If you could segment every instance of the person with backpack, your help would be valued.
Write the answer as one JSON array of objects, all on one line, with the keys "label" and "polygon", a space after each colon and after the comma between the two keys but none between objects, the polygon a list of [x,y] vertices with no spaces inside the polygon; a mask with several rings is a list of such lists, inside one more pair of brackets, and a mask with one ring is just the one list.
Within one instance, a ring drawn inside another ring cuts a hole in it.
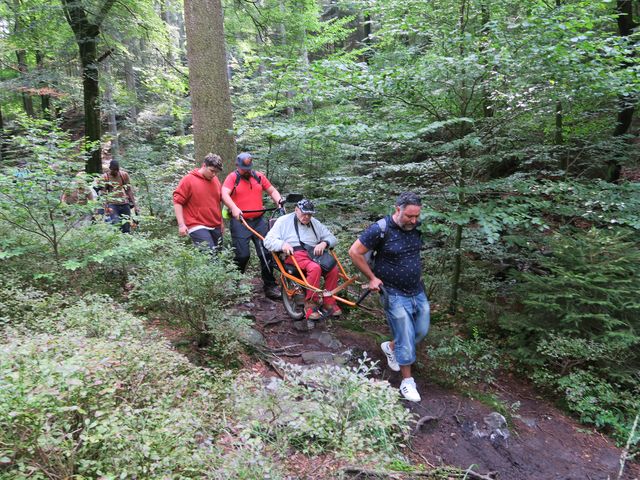
[{"label": "person with backpack", "polygon": [[221,185],[217,175],[223,169],[223,163],[220,156],[209,152],[203,160],[201,167],[193,170],[181,179],[173,194],[174,210],[179,230],[179,235],[184,236],[189,235],[194,245],[206,245],[212,252],[216,252],[221,247],[222,241]]},{"label": "person with backpack", "polygon": [[109,223],[120,226],[122,233],[130,233],[131,229],[130,217],[132,206],[137,216],[139,211],[136,201],[133,188],[130,181],[129,174],[121,168],[117,160],[111,160],[109,166],[109,170],[102,175],[101,180],[101,195],[105,197],[105,212],[109,217]]},{"label": "person with backpack", "polygon": [[244,273],[250,258],[250,241],[253,242],[261,267],[261,274],[265,296],[274,300],[280,297],[280,291],[277,286],[273,272],[273,265],[270,254],[264,247],[261,240],[248,229],[240,220],[241,215],[248,225],[263,237],[267,234],[269,227],[267,219],[264,217],[263,192],[267,193],[278,207],[282,206],[283,200],[280,194],[263,173],[253,169],[253,160],[251,154],[245,152],[238,155],[236,159],[236,169],[227,176],[222,185],[222,200],[231,210],[230,230],[235,254],[235,261],[240,271]]},{"label": "person with backpack", "polygon": [[[305,274],[307,283],[315,287],[319,287],[321,276],[325,279],[324,289],[329,292],[337,287],[339,273],[336,263],[326,250],[335,246],[337,242],[336,237],[321,222],[314,218],[315,208],[314,203],[306,198],[297,203],[294,212],[280,217],[265,237],[264,244],[267,249],[274,252],[282,252],[289,256],[284,262],[294,264],[290,257],[294,257],[296,261]],[[320,301],[319,294],[307,289],[304,306],[306,319],[311,321],[320,319],[330,315],[335,317],[340,316],[342,312],[335,299],[330,296],[322,298],[322,306],[319,305]]]},{"label": "person with backpack", "polygon": [[402,378],[400,392],[408,401],[419,402],[421,398],[411,372],[411,368],[416,359],[416,346],[428,333],[430,322],[430,308],[422,278],[422,267],[420,253],[422,242],[421,234],[418,228],[422,202],[419,196],[411,192],[405,192],[399,195],[395,203],[395,212],[368,227],[353,244],[350,248],[349,253],[354,265],[367,277],[369,290],[379,291],[393,339],[381,344],[381,348],[386,357],[389,368],[394,371],[400,371]]}]

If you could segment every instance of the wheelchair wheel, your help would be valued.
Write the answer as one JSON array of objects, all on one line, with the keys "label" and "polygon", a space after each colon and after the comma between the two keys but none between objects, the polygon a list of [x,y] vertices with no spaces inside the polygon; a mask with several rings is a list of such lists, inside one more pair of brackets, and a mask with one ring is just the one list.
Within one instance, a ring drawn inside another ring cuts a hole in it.
[{"label": "wheelchair wheel", "polygon": [[288,315],[294,320],[301,320],[304,316],[304,307],[303,302],[305,294],[305,290],[299,285],[283,276],[280,277],[281,284],[281,291],[283,304]]}]

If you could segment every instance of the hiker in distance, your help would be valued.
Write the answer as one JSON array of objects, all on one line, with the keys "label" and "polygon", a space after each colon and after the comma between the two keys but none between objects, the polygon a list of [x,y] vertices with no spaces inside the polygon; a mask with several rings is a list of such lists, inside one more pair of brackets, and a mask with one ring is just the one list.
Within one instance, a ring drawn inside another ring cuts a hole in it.
[{"label": "hiker in distance", "polygon": [[281,294],[277,286],[273,271],[272,255],[264,248],[262,241],[247,228],[240,219],[241,215],[250,227],[264,237],[269,229],[268,222],[264,215],[263,192],[269,195],[277,207],[281,207],[283,202],[282,196],[263,173],[253,169],[253,160],[251,154],[245,152],[238,155],[236,161],[236,169],[227,176],[222,185],[222,201],[230,208],[232,217],[230,224],[230,228],[235,257],[235,262],[242,273],[244,273],[250,258],[250,242],[253,242],[261,267],[261,274],[265,296],[272,299],[279,299]]},{"label": "hiker in distance", "polygon": [[174,210],[179,230],[179,235],[184,236],[189,235],[195,245],[207,246],[213,252],[217,252],[222,245],[222,230],[223,226],[221,208],[221,185],[217,175],[222,169],[223,164],[220,156],[209,152],[203,160],[202,165],[190,172],[181,179],[173,195]]},{"label": "hiker in distance", "polygon": [[[402,380],[399,390],[408,401],[419,402],[421,398],[411,372],[411,368],[416,359],[416,346],[427,334],[430,323],[430,308],[421,276],[422,268],[420,254],[422,243],[421,233],[418,229],[422,202],[419,196],[411,192],[405,192],[399,195],[395,203],[395,212],[368,227],[350,247],[349,254],[354,264],[369,280],[368,286],[371,290],[379,291],[393,339],[381,344],[381,348],[385,355],[390,369],[401,372]],[[367,257],[372,257],[370,263]]]},{"label": "hiker in distance", "polygon": [[121,169],[118,160],[111,160],[108,171],[104,173],[100,179],[101,194],[105,197],[105,212],[109,217],[109,223],[120,226],[122,233],[130,233],[131,229],[130,219],[132,206],[137,216],[139,213],[139,209],[137,205],[133,189],[130,180],[129,175],[125,170]]}]

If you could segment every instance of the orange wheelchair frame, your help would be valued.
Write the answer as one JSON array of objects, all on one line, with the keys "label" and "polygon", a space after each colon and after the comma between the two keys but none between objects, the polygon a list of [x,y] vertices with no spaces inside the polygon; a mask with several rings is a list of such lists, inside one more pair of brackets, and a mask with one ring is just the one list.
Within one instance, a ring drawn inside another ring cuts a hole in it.
[{"label": "orange wheelchair frame", "polygon": [[[355,282],[356,276],[350,278],[334,251],[330,249],[329,251],[337,263],[339,283],[337,287],[330,291],[310,285],[303,271],[293,255],[289,256],[294,264],[285,263],[281,257],[282,252],[271,252],[280,273],[279,283],[281,290],[283,303],[289,316],[298,321],[304,317],[304,310],[302,305],[307,289],[325,298],[331,297],[341,304],[352,308],[359,307],[369,310],[369,308],[360,304],[371,291],[366,288],[355,301],[337,295]],[[264,237],[246,223],[244,218],[240,216],[243,225],[263,242]]]}]

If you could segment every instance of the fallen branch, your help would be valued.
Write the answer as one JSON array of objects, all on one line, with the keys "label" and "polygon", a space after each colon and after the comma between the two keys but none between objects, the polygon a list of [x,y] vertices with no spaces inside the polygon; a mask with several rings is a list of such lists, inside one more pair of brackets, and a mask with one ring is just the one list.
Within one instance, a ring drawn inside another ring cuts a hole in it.
[{"label": "fallen branch", "polygon": [[263,322],[263,324],[265,327],[277,324],[282,322],[284,320],[280,317],[275,316],[275,317],[272,318]]},{"label": "fallen branch", "polygon": [[299,347],[303,346],[303,344],[292,344],[290,345],[289,345],[277,348],[271,349],[271,353],[275,353],[274,354],[284,351],[285,351],[288,349]]},{"label": "fallen branch", "polygon": [[630,450],[632,442],[635,436],[635,432],[637,428],[640,415],[640,413],[638,413],[635,418],[632,428],[625,446],[620,457],[620,467],[618,475],[616,480],[621,480],[625,467],[626,461],[632,459],[634,455],[629,455]]},{"label": "fallen branch", "polygon": [[486,475],[481,474],[470,469],[463,471],[453,471],[449,469],[436,469],[424,472],[417,471],[405,472],[399,472],[380,470],[371,470],[353,466],[349,466],[342,469],[343,474],[354,476],[356,478],[372,478],[396,480],[410,479],[416,477],[424,477],[433,478],[433,474],[443,473],[449,478],[458,478],[478,480],[496,480],[497,472],[490,472]]},{"label": "fallen branch", "polygon": [[416,423],[415,429],[414,430],[414,434],[418,432],[423,425],[427,422],[437,420],[441,417],[435,416],[426,415],[426,416],[421,417]]}]

